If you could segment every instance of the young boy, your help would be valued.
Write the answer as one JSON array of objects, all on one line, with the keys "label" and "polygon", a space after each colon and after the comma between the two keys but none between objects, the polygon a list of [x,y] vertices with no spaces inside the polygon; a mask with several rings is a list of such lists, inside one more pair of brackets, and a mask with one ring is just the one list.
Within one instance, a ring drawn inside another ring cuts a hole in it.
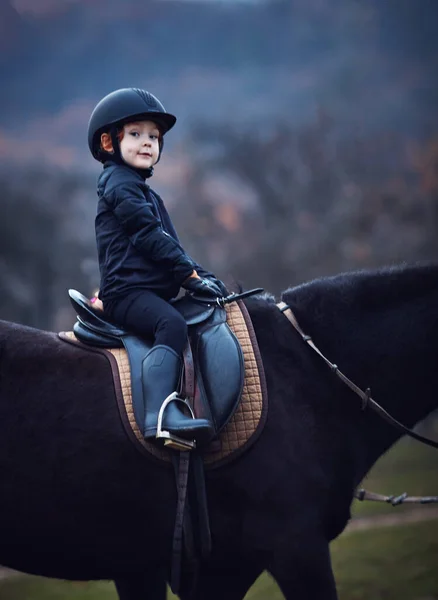
[{"label": "young boy", "polygon": [[[186,254],[179,242],[176,232],[162,200],[144,181],[153,175],[153,167],[159,161],[163,147],[163,136],[175,125],[176,117],[166,111],[158,99],[149,92],[134,88],[118,89],[104,97],[93,110],[88,127],[88,141],[90,150],[95,159],[103,163],[103,171],[98,180],[98,206],[95,224],[99,265],[101,278],[99,298],[103,303],[105,311],[113,320],[139,336],[154,339],[154,344],[144,361],[147,388],[143,435],[148,438],[156,435],[158,413],[162,404],[177,388],[182,368],[182,353],[187,340],[187,328],[184,319],[169,302],[183,288],[214,299],[228,294],[224,284],[202,268]],[[162,428],[181,437],[203,441],[211,437],[212,425],[205,419],[193,419],[182,412],[178,402],[171,402],[165,410]]]}]

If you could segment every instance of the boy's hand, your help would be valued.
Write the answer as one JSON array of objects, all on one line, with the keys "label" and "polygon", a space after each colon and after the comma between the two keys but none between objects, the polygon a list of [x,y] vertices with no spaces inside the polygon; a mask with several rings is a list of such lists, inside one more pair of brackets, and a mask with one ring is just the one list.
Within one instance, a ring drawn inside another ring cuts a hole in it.
[{"label": "boy's hand", "polygon": [[215,299],[224,295],[221,290],[212,280],[205,278],[202,279],[198,276],[191,276],[184,282],[182,287],[196,295],[204,296],[210,298]]},{"label": "boy's hand", "polygon": [[221,297],[226,297],[230,295],[230,293],[223,282],[215,277],[213,278],[209,278],[209,281],[213,282],[219,289],[221,293]]}]

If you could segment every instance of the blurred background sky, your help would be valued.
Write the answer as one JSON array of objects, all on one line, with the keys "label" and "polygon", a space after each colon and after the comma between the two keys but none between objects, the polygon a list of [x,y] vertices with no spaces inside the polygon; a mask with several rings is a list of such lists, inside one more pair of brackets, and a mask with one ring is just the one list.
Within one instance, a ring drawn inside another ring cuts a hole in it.
[{"label": "blurred background sky", "polygon": [[96,102],[111,90],[127,86],[144,87],[159,97],[169,111],[179,116],[177,125],[167,137],[163,156],[151,183],[165,199],[186,248],[195,258],[229,282],[235,280],[247,287],[261,285],[274,294],[303,280],[340,271],[406,261],[438,258],[438,35],[438,2],[432,0],[119,0],[0,0],[0,144],[2,196],[0,207],[0,317],[45,327],[61,325],[67,318],[65,289],[78,286],[88,294],[98,283],[94,243],[95,183],[100,167],[89,155],[86,139],[88,118]]}]

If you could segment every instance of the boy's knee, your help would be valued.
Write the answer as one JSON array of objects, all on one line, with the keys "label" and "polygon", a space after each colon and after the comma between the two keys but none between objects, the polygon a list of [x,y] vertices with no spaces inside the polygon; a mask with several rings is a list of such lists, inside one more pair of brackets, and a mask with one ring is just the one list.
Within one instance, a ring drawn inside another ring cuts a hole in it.
[{"label": "boy's knee", "polygon": [[187,325],[185,319],[175,310],[175,314],[163,316],[159,319],[158,325],[157,329],[163,331],[169,332],[173,335],[180,337],[186,337],[188,333]]},{"label": "boy's knee", "polygon": [[185,346],[187,341],[188,331],[187,325],[184,318],[177,311],[175,315],[168,315],[162,318],[158,324],[155,333],[155,342],[158,344],[163,344],[172,348],[177,354],[181,355]]},{"label": "boy's knee", "polygon": [[172,326],[171,326],[176,335],[177,335],[182,338],[186,338],[188,334],[188,329],[187,324],[184,318],[178,312],[174,319],[172,319]]}]

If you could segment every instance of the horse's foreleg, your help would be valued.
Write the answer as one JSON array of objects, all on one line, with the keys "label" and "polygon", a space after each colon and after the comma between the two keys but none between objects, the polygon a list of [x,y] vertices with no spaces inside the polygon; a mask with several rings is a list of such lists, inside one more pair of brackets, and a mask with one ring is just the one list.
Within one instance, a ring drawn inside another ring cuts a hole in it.
[{"label": "horse's foreleg", "polygon": [[181,600],[243,600],[248,590],[260,574],[261,570],[254,567],[235,563],[236,564],[202,566],[197,583],[196,590],[190,594],[185,595],[181,594]]},{"label": "horse's foreleg", "polygon": [[324,541],[312,544],[310,538],[303,540],[302,547],[293,539],[293,548],[284,546],[275,552],[274,556],[268,567],[268,571],[275,579],[284,595],[286,600],[338,600],[337,592],[331,565],[328,543]]},{"label": "horse's foreleg", "polygon": [[114,581],[117,592],[120,600],[166,600],[166,582],[163,576],[158,573],[150,572],[146,574],[137,576],[132,576],[125,579],[118,579]]}]

